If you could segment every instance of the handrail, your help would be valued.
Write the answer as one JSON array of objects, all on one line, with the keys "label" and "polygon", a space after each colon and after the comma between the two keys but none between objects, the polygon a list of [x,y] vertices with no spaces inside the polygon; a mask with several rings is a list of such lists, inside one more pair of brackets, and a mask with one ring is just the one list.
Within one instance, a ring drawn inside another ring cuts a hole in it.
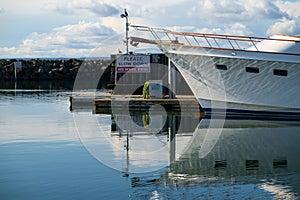
[{"label": "handrail", "polygon": [[[135,25],[131,25],[135,30],[139,31],[143,31],[150,32],[154,38],[154,40],[142,38],[135,37],[131,37],[132,40],[143,43],[160,44],[168,44],[189,46],[211,48],[220,49],[244,50],[252,46],[255,50],[251,49],[250,51],[255,51],[260,52],[258,48],[256,44],[264,40],[276,41],[293,42],[300,42],[300,36],[289,36],[296,39],[269,38],[246,36],[242,36],[219,34],[210,34],[187,32],[177,32],[162,28],[154,28],[146,26]],[[207,45],[201,45],[201,41],[205,43]],[[300,54],[296,53],[290,53],[296,55],[300,55]],[[160,37],[161,33],[164,37]],[[178,37],[181,37],[180,40],[179,42]],[[243,43],[244,47],[240,44]],[[244,46],[247,44],[247,47]]]}]

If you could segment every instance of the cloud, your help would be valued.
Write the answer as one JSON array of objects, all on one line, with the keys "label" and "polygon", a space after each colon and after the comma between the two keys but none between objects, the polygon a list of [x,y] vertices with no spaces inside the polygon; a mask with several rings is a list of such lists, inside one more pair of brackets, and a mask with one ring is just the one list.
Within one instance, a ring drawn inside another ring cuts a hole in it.
[{"label": "cloud", "polygon": [[200,33],[213,34],[222,34],[237,35],[241,36],[242,35],[248,35],[253,34],[247,27],[247,26],[241,23],[237,22],[235,23],[229,24],[223,27],[205,28],[199,28],[195,26],[179,26],[167,27],[167,29],[180,32],[181,31],[196,32]]},{"label": "cloud", "polygon": [[5,13],[5,9],[4,8],[0,8],[0,14],[4,14]]},{"label": "cloud", "polygon": [[246,12],[249,13],[249,17],[265,18],[272,19],[276,19],[281,18],[286,16],[286,14],[279,9],[273,1],[269,0],[247,0],[245,6]]},{"label": "cloud", "polygon": [[300,1],[291,2],[287,1],[276,1],[275,3],[280,9],[281,10],[286,13],[291,17],[295,17],[296,18],[300,16]]},{"label": "cloud", "polygon": [[[300,1],[270,0],[177,0],[169,1],[153,0],[149,1],[145,0],[136,1],[126,0],[52,0],[46,0],[47,4],[46,9],[41,9],[42,3],[32,5],[33,2],[26,3],[33,13],[32,17],[26,13],[26,18],[19,14],[23,9],[5,5],[1,7],[14,11],[1,16],[0,22],[6,24],[2,31],[2,48],[0,50],[0,54],[3,58],[4,55],[33,57],[34,56],[51,56],[55,57],[66,56],[85,56],[94,48],[112,35],[120,34],[122,39],[117,41],[121,43],[124,38],[125,24],[125,20],[120,18],[119,14],[121,14],[126,7],[129,13],[129,22],[132,24],[143,25],[155,27],[166,27],[171,30],[180,31],[202,32],[207,33],[242,35],[252,35],[264,37],[266,34],[271,35],[277,33],[296,34],[300,34],[299,24],[300,12]],[[19,32],[20,26],[26,24],[26,31]],[[44,20],[50,23],[41,24],[36,22]],[[19,23],[6,23],[13,19]],[[0,8],[0,13],[7,11]],[[129,34],[134,34],[132,27]],[[24,42],[19,43],[22,38]],[[56,12],[46,12],[50,10]],[[123,51],[124,46],[120,47]],[[110,47],[113,53],[114,49]],[[63,15],[56,15],[60,13]]]},{"label": "cloud", "polygon": [[63,26],[52,29],[49,33],[43,33],[41,34],[34,32],[29,35],[23,40],[21,44],[16,47],[6,48],[0,48],[0,55],[3,57],[65,57],[70,57],[87,56],[91,53],[93,49],[97,48],[102,45],[100,44],[104,41],[116,34],[111,28],[104,26],[99,23],[94,23],[82,21],[76,24]]},{"label": "cloud", "polygon": [[241,23],[237,22],[232,24],[228,27],[226,27],[224,28],[224,32],[225,34],[238,35],[238,36],[245,35],[249,35],[253,34],[247,27],[247,26]]},{"label": "cloud", "polygon": [[300,33],[300,18],[290,19],[288,19],[284,18],[270,26],[268,30],[267,31],[267,35],[282,34],[287,34],[296,35]]},{"label": "cloud", "polygon": [[229,0],[201,0],[195,7],[190,10],[187,14],[194,17],[201,17],[211,21],[220,21],[220,19],[227,20],[235,21],[239,21],[243,20],[243,21],[255,19],[277,19],[286,16],[286,13],[282,12],[272,1],[268,0],[235,0],[237,1]]},{"label": "cloud", "polygon": [[288,16],[275,21],[268,29],[266,32],[267,35],[281,34],[300,35],[300,12],[299,8],[300,6],[300,2],[298,1],[292,2],[279,0],[275,2],[275,3],[281,11],[287,13]]},{"label": "cloud", "polygon": [[53,10],[61,14],[68,15],[78,14],[82,14],[82,10],[83,11],[88,14],[91,14],[102,17],[112,16],[118,14],[120,9],[116,6],[112,4],[105,3],[101,1],[91,0],[75,0],[73,1],[64,1],[60,4],[59,5],[55,4],[50,4],[46,5],[47,10],[48,9]]}]

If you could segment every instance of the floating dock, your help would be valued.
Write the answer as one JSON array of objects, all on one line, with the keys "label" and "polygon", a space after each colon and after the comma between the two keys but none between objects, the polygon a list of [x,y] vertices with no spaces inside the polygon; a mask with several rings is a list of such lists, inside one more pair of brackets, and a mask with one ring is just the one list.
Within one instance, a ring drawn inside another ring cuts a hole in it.
[{"label": "floating dock", "polygon": [[75,111],[92,110],[94,114],[102,114],[111,113],[112,110],[120,112],[128,110],[131,112],[147,112],[153,107],[161,106],[166,112],[171,113],[191,113],[196,114],[200,116],[205,116],[200,105],[195,97],[191,95],[179,95],[174,99],[169,99],[168,97],[160,99],[143,99],[142,95],[117,95],[103,94],[99,95],[83,94],[75,95],[69,97],[70,105],[70,110]]}]

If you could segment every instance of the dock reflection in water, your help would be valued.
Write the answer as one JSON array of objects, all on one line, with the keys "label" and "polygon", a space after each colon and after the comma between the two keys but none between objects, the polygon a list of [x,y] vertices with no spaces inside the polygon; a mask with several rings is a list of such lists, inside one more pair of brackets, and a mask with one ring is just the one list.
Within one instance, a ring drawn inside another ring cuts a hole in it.
[{"label": "dock reflection in water", "polygon": [[[184,148],[180,148],[186,146],[192,137],[195,130],[200,120],[199,114],[191,112],[169,113],[162,111],[161,106],[155,106],[149,110],[128,112],[119,111],[116,113],[111,114],[111,123],[110,132],[106,127],[106,131],[101,130],[102,134],[91,136],[96,139],[94,141],[98,140],[103,142],[103,136],[97,137],[100,135],[104,135],[108,142],[110,148],[113,155],[109,156],[113,160],[117,160],[121,161],[118,163],[106,160],[105,164],[118,170],[123,170],[126,176],[130,173],[141,173],[154,171],[166,167],[175,159],[175,155],[169,152],[175,152],[175,145],[178,151],[183,152]],[[87,148],[98,160],[103,161],[106,157],[100,147],[95,145],[91,145],[82,138],[83,143],[85,143]],[[107,115],[100,115],[98,119],[99,126],[103,126],[104,116],[107,120]],[[126,165],[120,166],[120,162],[126,163]],[[175,142],[175,137],[177,134],[176,140]]]}]

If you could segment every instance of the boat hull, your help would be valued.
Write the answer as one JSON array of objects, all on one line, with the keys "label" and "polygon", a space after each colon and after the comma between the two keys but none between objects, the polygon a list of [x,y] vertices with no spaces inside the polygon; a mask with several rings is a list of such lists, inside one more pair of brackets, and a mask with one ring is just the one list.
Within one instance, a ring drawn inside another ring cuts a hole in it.
[{"label": "boat hull", "polygon": [[[199,48],[199,52],[193,52],[190,54],[186,51],[166,51],[168,56],[173,62],[186,80],[203,109],[208,113],[220,113],[225,112],[228,114],[274,115],[295,116],[300,117],[300,63],[296,62],[260,60],[242,58],[235,55],[223,56],[217,56],[209,52],[204,52]],[[281,74],[277,75],[278,70]]]}]

